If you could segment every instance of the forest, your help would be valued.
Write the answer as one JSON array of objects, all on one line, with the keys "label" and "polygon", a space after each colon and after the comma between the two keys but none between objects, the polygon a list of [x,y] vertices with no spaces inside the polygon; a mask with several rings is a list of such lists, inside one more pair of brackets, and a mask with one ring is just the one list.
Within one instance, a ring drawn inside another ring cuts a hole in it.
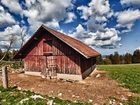
[{"label": "forest", "polygon": [[138,49],[137,49],[132,53],[134,54],[128,53],[121,55],[117,52],[114,52],[114,54],[111,54],[106,56],[102,56],[102,55],[97,58],[97,64],[127,64],[140,63],[140,50]]}]

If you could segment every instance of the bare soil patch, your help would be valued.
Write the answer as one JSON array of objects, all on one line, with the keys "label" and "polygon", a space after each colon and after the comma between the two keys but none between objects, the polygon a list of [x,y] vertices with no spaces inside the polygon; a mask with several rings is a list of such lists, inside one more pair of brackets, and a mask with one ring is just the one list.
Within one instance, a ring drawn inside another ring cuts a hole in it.
[{"label": "bare soil patch", "polygon": [[129,90],[122,87],[115,81],[107,77],[105,71],[94,71],[94,73],[90,76],[84,80],[79,82],[69,82],[62,80],[49,80],[41,78],[42,77],[29,76],[22,73],[20,74],[14,73],[10,73],[9,76],[10,84],[13,85],[17,85],[19,89],[30,90],[41,94],[50,96],[54,96],[67,100],[71,100],[73,101],[78,100],[88,102],[88,101],[99,104],[107,103],[111,103],[113,101],[111,101],[112,99],[116,101],[117,104],[125,100],[130,96],[134,95],[133,93],[129,92]]}]

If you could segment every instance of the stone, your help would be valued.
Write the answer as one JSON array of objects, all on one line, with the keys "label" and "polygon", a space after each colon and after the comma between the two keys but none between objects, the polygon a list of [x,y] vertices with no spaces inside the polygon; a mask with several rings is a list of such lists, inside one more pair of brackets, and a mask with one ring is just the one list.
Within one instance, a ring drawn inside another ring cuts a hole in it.
[{"label": "stone", "polygon": [[97,78],[101,77],[101,74],[97,74],[96,77]]},{"label": "stone", "polygon": [[57,95],[61,97],[62,95],[62,93],[60,93]]},{"label": "stone", "polygon": [[47,105],[53,105],[53,100],[49,100],[47,103]]}]

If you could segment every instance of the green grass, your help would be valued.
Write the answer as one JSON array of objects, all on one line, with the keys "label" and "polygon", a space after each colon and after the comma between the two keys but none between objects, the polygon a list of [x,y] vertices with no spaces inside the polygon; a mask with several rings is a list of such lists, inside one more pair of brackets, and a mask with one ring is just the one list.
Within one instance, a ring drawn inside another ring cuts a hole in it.
[{"label": "green grass", "polygon": [[[127,65],[127,64],[125,65],[100,65],[96,66],[98,67],[98,70],[103,70],[108,71],[108,75],[113,79],[116,80],[123,86],[130,89],[131,92],[132,90],[132,92],[140,94],[140,64],[131,64]],[[140,105],[140,97],[129,97],[128,101],[123,105]]]},{"label": "green grass", "polygon": [[129,97],[128,101],[124,103],[126,104],[123,105],[140,105],[140,97]]},{"label": "green grass", "polygon": [[140,64],[133,64],[129,65],[99,65],[98,68],[100,70],[104,70],[109,72],[109,76],[113,79],[114,79],[121,83],[122,86],[129,88],[132,92],[139,93],[140,93]]},{"label": "green grass", "polygon": [[[34,93],[29,91],[20,91],[15,88],[4,89],[4,88],[0,86],[0,105],[46,105],[48,101],[53,100],[53,103],[55,103],[55,105],[92,105],[89,103],[73,102],[72,101],[64,100],[60,99],[56,97],[52,97],[44,96],[37,94]],[[38,98],[34,98],[34,96],[39,96]],[[42,98],[39,98],[40,97]]]}]

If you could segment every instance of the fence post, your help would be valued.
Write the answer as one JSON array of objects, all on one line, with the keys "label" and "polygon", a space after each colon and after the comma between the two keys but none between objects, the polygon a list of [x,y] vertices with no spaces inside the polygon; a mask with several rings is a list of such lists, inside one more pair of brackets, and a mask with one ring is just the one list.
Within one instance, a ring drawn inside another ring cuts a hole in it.
[{"label": "fence post", "polygon": [[3,86],[6,90],[8,87],[8,75],[7,66],[3,66],[2,69],[2,78]]}]

